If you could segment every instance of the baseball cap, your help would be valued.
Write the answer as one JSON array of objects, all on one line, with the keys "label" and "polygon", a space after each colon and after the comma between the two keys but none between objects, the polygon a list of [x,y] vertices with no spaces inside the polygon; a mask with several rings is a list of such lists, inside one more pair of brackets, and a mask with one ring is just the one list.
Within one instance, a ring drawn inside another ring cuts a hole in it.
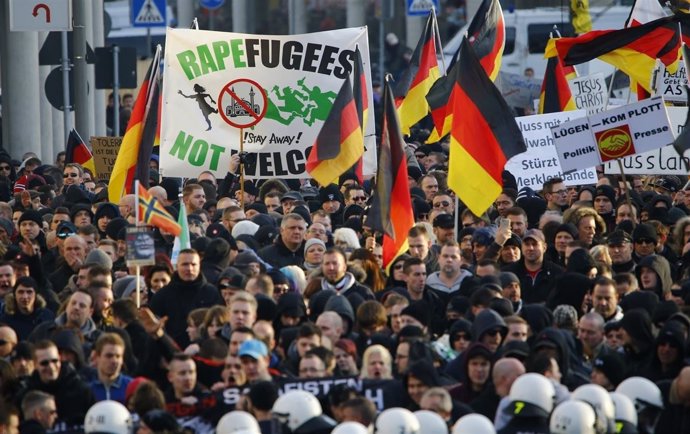
[{"label": "baseball cap", "polygon": [[257,360],[264,357],[268,356],[268,351],[265,344],[261,341],[256,339],[251,339],[246,341],[241,344],[238,352],[240,357],[245,356],[253,357],[252,358]]},{"label": "baseball cap", "polygon": [[68,221],[63,221],[58,224],[56,231],[56,237],[63,239],[67,237],[76,233],[77,229],[74,224]]},{"label": "baseball cap", "polygon": [[288,192],[284,194],[281,198],[281,202],[284,200],[291,199],[297,201],[303,201],[304,199],[302,195],[298,192],[294,191],[288,191]]},{"label": "baseball cap", "polygon": [[544,235],[542,231],[538,229],[528,229],[523,237],[523,241],[529,238],[545,243],[545,239]]}]

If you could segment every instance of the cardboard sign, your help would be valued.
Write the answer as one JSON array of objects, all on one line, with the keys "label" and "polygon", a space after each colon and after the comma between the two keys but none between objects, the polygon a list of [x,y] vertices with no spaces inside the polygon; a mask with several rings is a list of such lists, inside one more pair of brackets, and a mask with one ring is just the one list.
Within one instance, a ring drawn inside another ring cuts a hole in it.
[{"label": "cardboard sign", "polygon": [[540,190],[546,180],[556,177],[560,177],[564,179],[566,185],[579,185],[594,184],[597,180],[596,171],[592,168],[569,173],[564,173],[557,156],[552,137],[551,128],[565,122],[584,117],[587,113],[583,110],[519,117],[515,119],[523,134],[527,147],[527,151],[510,159],[504,168],[511,172],[516,178],[519,189],[523,187],[530,187],[536,190]]},{"label": "cardboard sign", "polygon": [[[623,158],[621,161],[626,174],[677,175],[687,176],[685,163],[672,146],[666,146],[655,150]],[[683,131],[686,120],[688,107],[667,107],[666,109],[674,137],[676,137]],[[620,170],[618,164],[614,162],[608,162],[604,167],[606,174],[620,174]],[[685,161],[690,162],[690,151],[687,151],[684,156]]]},{"label": "cardboard sign", "polygon": [[147,226],[139,226],[137,227],[128,227],[126,233],[126,242],[127,246],[126,261],[128,266],[146,266],[155,264],[155,245],[153,233]]},{"label": "cardboard sign", "polygon": [[655,91],[656,89],[655,95],[663,97],[665,101],[684,104],[687,102],[686,87],[688,83],[685,64],[682,59],[675,74],[670,74],[662,64],[660,68],[656,73],[654,85]]},{"label": "cardboard sign", "polygon": [[620,158],[649,151],[671,144],[674,138],[663,101],[660,97],[652,98],[589,116],[587,120],[580,119],[568,122],[552,128],[553,137],[558,157],[564,170],[566,171],[586,168]]},{"label": "cardboard sign", "polygon": [[569,81],[569,86],[575,103],[577,108],[587,110],[587,114],[589,115],[606,110],[608,102],[608,90],[606,81],[603,73],[596,73],[591,75],[582,77],[577,77]]},{"label": "cardboard sign", "polygon": [[90,141],[98,179],[104,181],[109,181],[122,141],[122,137],[101,137],[91,136]]}]

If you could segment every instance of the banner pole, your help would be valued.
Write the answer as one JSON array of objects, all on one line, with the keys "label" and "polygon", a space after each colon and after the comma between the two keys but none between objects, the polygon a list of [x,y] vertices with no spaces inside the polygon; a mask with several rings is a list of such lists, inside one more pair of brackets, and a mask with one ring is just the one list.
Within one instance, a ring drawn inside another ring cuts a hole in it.
[{"label": "banner pole", "polygon": [[138,264],[136,267],[136,305],[138,310],[141,306],[141,298],[140,293],[141,289],[140,274],[140,267]]},{"label": "banner pole", "polygon": [[243,211],[245,207],[244,200],[244,139],[243,128],[240,128],[240,162],[239,166],[240,174],[240,188],[241,194],[240,201],[240,205]]}]

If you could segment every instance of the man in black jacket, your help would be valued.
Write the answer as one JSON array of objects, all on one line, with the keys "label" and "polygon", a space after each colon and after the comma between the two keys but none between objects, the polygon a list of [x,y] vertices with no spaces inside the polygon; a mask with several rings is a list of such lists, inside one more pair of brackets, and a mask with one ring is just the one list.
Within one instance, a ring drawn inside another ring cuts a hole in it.
[{"label": "man in black jacket", "polygon": [[280,229],[280,234],[272,245],[267,246],[261,249],[258,253],[261,258],[275,268],[279,268],[290,265],[296,265],[301,267],[304,261],[304,244],[307,224],[303,217],[295,213],[289,213],[282,218]]},{"label": "man in black jacket", "polygon": [[21,407],[24,419],[19,428],[20,434],[45,434],[47,430],[51,430],[57,418],[57,412],[55,400],[52,395],[36,390],[27,392],[22,401]]},{"label": "man in black jacket", "polygon": [[171,282],[156,293],[150,303],[151,310],[159,317],[168,317],[165,327],[166,332],[183,348],[189,344],[189,338],[186,332],[187,316],[191,310],[216,305],[223,305],[224,303],[219,291],[212,285],[208,283],[201,272],[200,263],[200,257],[197,251],[192,249],[185,249],[180,252],[177,262],[177,270],[173,276]]}]

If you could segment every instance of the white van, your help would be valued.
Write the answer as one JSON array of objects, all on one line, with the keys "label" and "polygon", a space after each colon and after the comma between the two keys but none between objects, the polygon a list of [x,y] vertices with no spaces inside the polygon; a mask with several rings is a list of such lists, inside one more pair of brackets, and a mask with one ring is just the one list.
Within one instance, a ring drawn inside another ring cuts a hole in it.
[{"label": "white van", "polygon": [[[556,25],[562,36],[573,36],[573,29],[570,20],[568,8],[548,8],[520,9],[509,11],[503,10],[506,30],[506,43],[502,59],[501,71],[522,75],[527,67],[534,69],[535,77],[542,78],[546,67],[544,52],[550,34]],[[630,6],[612,6],[607,8],[597,7],[590,8],[590,12],[594,30],[617,29],[623,28],[630,13]],[[600,61],[596,60],[585,64],[575,66],[581,76],[597,72],[602,72],[607,76],[613,72],[613,66]],[[443,53],[447,66],[457,50],[467,29],[467,24],[443,47]]]}]

